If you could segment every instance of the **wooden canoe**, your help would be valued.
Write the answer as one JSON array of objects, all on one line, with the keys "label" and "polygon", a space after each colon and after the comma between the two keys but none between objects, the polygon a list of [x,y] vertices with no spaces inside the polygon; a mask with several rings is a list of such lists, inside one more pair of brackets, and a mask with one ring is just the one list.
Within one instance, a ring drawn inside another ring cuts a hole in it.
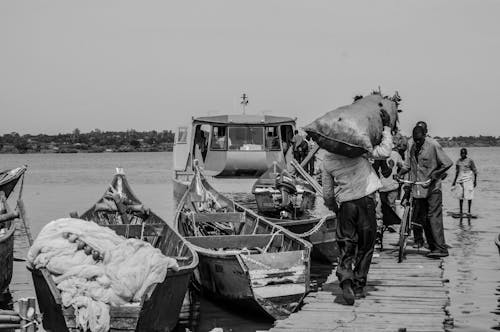
[{"label": "wooden canoe", "polygon": [[304,297],[309,290],[311,245],[280,226],[275,225],[219,193],[208,183],[199,170],[196,170],[195,175],[179,204],[175,220],[179,231],[195,247],[200,259],[199,267],[195,273],[195,285],[199,287],[203,293],[213,299],[218,299],[246,311],[251,310],[271,319],[282,319],[298,308]]},{"label": "wooden canoe", "polygon": [[11,211],[7,203],[4,193],[0,191],[0,264],[0,297],[7,291],[12,278],[13,268],[14,237],[16,226],[16,219],[20,217],[17,212]]},{"label": "wooden canoe", "polygon": [[19,181],[23,176],[27,169],[27,166],[22,166],[20,167],[8,170],[0,171],[0,268],[0,297],[9,290],[8,288],[12,278],[13,268],[14,236],[17,222],[19,218],[22,218],[17,211],[11,211],[6,200],[7,200]]},{"label": "wooden canoe", "polygon": [[314,260],[326,263],[332,263],[336,262],[339,255],[339,252],[336,240],[336,217],[332,215],[333,216],[317,217],[312,217],[294,220],[292,219],[280,219],[268,217],[265,218],[273,223],[283,227],[312,244],[311,258]]},{"label": "wooden canoe", "polygon": [[[252,188],[252,192],[255,197],[259,213],[263,215],[275,218],[279,218],[282,211],[287,209],[287,213],[293,218],[299,218],[307,211],[314,207],[316,197],[316,193],[313,187],[308,183],[300,178],[293,175],[285,171],[278,164],[274,163],[262,176],[257,179]],[[280,187],[280,183],[288,184],[293,192],[289,197],[289,204],[283,203],[284,198]]]},{"label": "wooden canoe", "polygon": [[[182,304],[187,291],[192,274],[198,263],[198,256],[189,244],[182,236],[157,215],[145,207],[132,191],[122,171],[118,170],[110,186],[101,199],[91,208],[80,216],[81,219],[92,221],[115,230],[119,234],[129,238],[141,238],[158,248],[167,256],[176,258],[180,267],[179,271],[168,270],[166,278],[162,283],[152,286],[152,290],[145,293],[141,303],[135,303],[110,308],[111,324],[110,331],[172,331],[177,323]],[[43,325],[46,330],[62,332],[68,331],[73,332],[80,331],[77,327],[73,307],[63,307],[60,293],[47,269],[32,270],[33,279],[40,309],[43,314]]]}]

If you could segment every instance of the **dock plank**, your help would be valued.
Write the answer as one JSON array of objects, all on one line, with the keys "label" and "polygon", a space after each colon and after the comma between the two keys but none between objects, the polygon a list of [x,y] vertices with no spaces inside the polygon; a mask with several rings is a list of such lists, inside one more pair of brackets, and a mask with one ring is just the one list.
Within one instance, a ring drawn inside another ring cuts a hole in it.
[{"label": "dock plank", "polygon": [[368,278],[367,297],[356,301],[354,306],[345,305],[334,270],[327,280],[317,292],[311,293],[304,299],[304,304],[300,311],[292,314],[287,319],[276,321],[274,326],[270,331],[274,332],[291,331],[300,331],[319,332],[332,330],[347,332],[376,331],[423,331],[428,332],[447,331],[452,328],[453,320],[449,315],[447,308],[450,301],[447,288],[447,280],[443,278],[442,260],[429,259],[424,256],[425,250],[410,250],[405,261],[397,264],[396,252],[391,244],[397,243],[397,234],[385,234],[384,243],[384,249],[379,256],[374,258]]}]

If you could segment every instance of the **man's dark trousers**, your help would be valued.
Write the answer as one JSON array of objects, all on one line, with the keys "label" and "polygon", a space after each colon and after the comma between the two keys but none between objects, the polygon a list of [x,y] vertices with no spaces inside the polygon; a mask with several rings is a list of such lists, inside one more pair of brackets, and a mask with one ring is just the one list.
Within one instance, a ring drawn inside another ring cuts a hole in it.
[{"label": "man's dark trousers", "polygon": [[377,224],[376,222],[375,207],[376,204],[374,199],[371,195],[358,199],[341,203],[338,215],[338,220],[336,233],[340,254],[339,264],[337,268],[336,274],[341,285],[345,280],[351,280],[355,287],[365,287],[375,245]]},{"label": "man's dark trousers", "polygon": [[442,194],[441,190],[435,190],[426,198],[414,198],[414,222],[419,225],[414,225],[414,237],[416,242],[423,241],[422,232],[422,227],[430,250],[437,250],[444,253],[449,252],[445,243],[442,209]]}]

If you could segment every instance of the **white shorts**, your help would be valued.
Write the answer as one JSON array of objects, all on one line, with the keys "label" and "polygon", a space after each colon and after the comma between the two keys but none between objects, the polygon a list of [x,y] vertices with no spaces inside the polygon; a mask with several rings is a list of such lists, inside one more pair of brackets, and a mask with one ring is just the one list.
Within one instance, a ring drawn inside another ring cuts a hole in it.
[{"label": "white shorts", "polygon": [[457,184],[462,190],[461,189],[461,194],[459,199],[470,200],[472,200],[474,197],[474,184],[472,180],[468,180]]}]

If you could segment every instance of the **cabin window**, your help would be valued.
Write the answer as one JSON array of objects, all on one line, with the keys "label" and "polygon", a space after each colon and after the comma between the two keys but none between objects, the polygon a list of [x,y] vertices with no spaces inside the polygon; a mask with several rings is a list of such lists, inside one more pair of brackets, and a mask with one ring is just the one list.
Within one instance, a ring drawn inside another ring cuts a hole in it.
[{"label": "cabin window", "polygon": [[234,150],[249,151],[260,151],[264,150],[264,127],[246,126],[236,126],[234,127],[228,127],[228,140],[229,150],[236,151]]},{"label": "cabin window", "polygon": [[265,138],[266,150],[280,150],[281,146],[280,145],[279,138],[279,134],[278,127],[276,126],[267,126],[269,127],[265,127]]},{"label": "cabin window", "polygon": [[283,146],[283,152],[286,154],[287,151],[291,145],[291,141],[293,137],[293,129],[292,125],[282,125],[280,130],[281,132],[281,138]]},{"label": "cabin window", "polygon": [[187,140],[188,128],[186,127],[179,127],[178,130],[177,137],[177,141],[175,142],[183,144],[187,144]]},{"label": "cabin window", "polygon": [[228,139],[227,138],[227,127],[225,126],[215,126],[212,128],[211,149],[212,150],[227,150]]}]

